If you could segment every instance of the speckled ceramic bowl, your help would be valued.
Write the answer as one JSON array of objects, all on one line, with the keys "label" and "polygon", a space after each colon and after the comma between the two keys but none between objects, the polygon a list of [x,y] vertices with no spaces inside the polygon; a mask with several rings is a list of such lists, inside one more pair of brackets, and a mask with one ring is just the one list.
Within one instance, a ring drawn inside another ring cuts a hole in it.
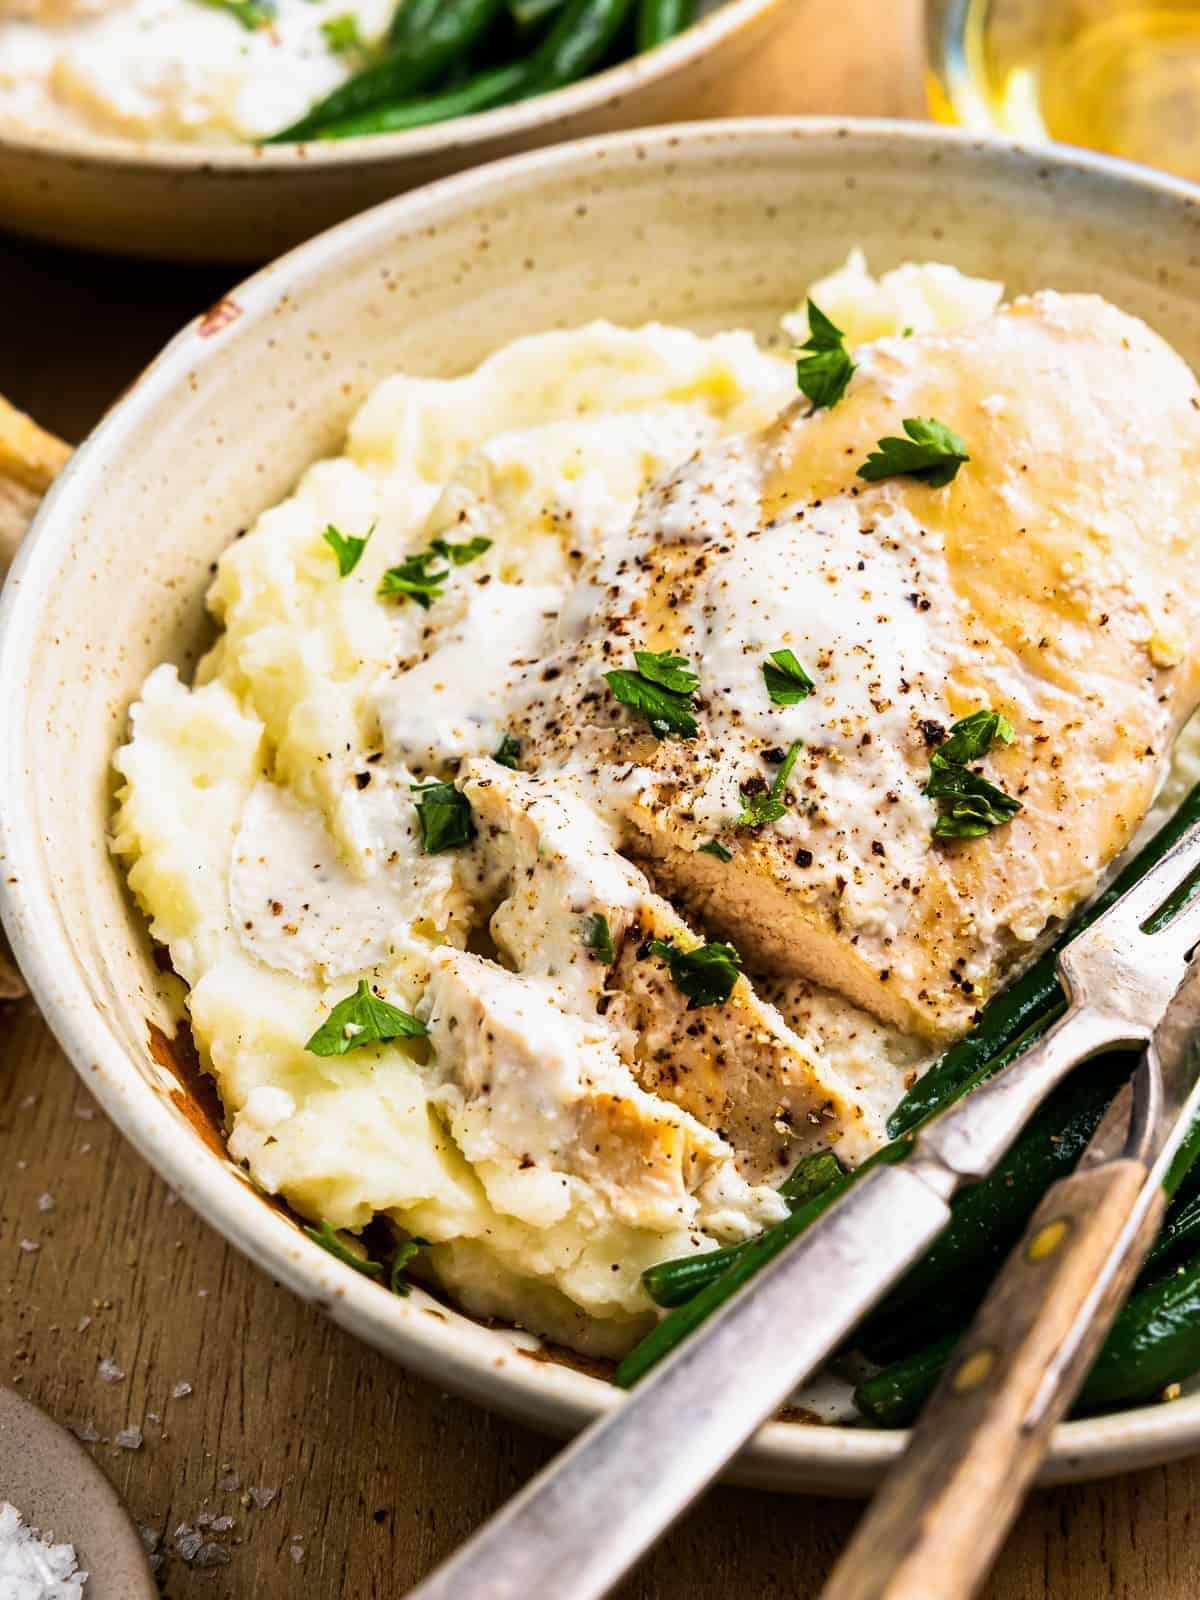
[{"label": "speckled ceramic bowl", "polygon": [[7,227],[66,244],[122,254],[166,259],[263,261],[362,209],[412,188],[477,164],[566,139],[722,112],[756,54],[812,0],[708,0],[712,12],[669,44],[557,92],[427,129],[339,141],[277,146],[208,146],[178,142],[142,142],[106,137],[26,136],[0,129],[0,221]]},{"label": "speckled ceramic bowl", "polygon": [[159,1591],[150,1571],[142,1541],[113,1486],[81,1445],[56,1422],[13,1390],[0,1386],[0,1498],[16,1506],[26,1526],[48,1539],[74,1546],[78,1568],[88,1573],[86,1600],[157,1600]]},{"label": "speckled ceramic bowl", "polygon": [[[555,1359],[526,1336],[482,1326],[419,1293],[397,1300],[318,1249],[225,1158],[212,1112],[184,1057],[170,1046],[172,1012],[143,928],[107,851],[112,753],[143,677],[165,657],[189,671],[207,635],[202,600],[211,562],[239,529],[286,493],[307,463],[339,446],[344,425],[370,386],[393,369],[456,375],[516,336],[603,315],[632,325],[654,317],[706,330],[747,325],[766,337],[809,282],[860,243],[876,268],[933,256],[1022,289],[1096,289],[1148,320],[1200,365],[1200,205],[1187,185],[1083,154],[1021,151],[922,126],[773,121],[697,125],[594,140],[523,157],[428,188],[352,220],[257,275],[181,333],[80,449],[49,495],[6,587],[0,619],[0,886],[5,924],[40,1006],[89,1087],[134,1143],[191,1204],[262,1267],[357,1334],[439,1383],[553,1432],[568,1433],[619,1399],[601,1377]],[[786,1489],[857,1493],[872,1485],[902,1446],[903,1435],[779,1422],[764,1428],[736,1465],[741,1479]],[[1147,1464],[1200,1447],[1200,1397],[1061,1428],[1044,1476],[1061,1481]]]}]

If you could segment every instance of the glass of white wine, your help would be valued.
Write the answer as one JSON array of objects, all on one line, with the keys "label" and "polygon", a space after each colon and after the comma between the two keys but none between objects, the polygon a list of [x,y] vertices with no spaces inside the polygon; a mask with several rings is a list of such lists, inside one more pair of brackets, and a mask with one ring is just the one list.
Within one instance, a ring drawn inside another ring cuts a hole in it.
[{"label": "glass of white wine", "polygon": [[975,129],[1000,131],[1025,140],[1053,140],[1084,146],[1162,168],[1193,181],[1200,181],[1200,0],[927,0],[927,38],[930,106],[937,119]]}]

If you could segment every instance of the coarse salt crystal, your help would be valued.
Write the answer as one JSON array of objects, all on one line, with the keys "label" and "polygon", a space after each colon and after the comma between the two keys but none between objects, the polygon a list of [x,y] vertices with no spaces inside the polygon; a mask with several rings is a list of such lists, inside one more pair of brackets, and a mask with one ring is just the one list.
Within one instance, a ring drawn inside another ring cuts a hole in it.
[{"label": "coarse salt crystal", "polygon": [[302,1563],[304,1556],[304,1548],[299,1544],[293,1543],[288,1550],[293,1563],[298,1564]]},{"label": "coarse salt crystal", "polygon": [[179,1381],[173,1385],[170,1391],[171,1398],[176,1399],[183,1398],[191,1394],[193,1391],[192,1385],[186,1381]]},{"label": "coarse salt crystal", "polygon": [[267,1507],[276,1497],[278,1493],[277,1488],[251,1486],[248,1491],[252,1501],[260,1509]]},{"label": "coarse salt crystal", "polygon": [[80,1600],[89,1574],[78,1570],[73,1545],[41,1539],[36,1531],[25,1527],[19,1513],[10,1502],[0,1500],[0,1595],[17,1597],[17,1600]]},{"label": "coarse salt crystal", "polygon": [[230,1472],[218,1479],[216,1486],[218,1490],[228,1492],[235,1492],[241,1488],[240,1478],[235,1473]]},{"label": "coarse salt crystal", "polygon": [[19,1249],[25,1253],[37,1253],[41,1248],[40,1243],[27,1238],[22,1238],[19,1242]]},{"label": "coarse salt crystal", "polygon": [[131,1450],[136,1450],[141,1448],[143,1441],[142,1429],[135,1425],[130,1425],[118,1431],[113,1438],[113,1443],[120,1448]]},{"label": "coarse salt crystal", "polygon": [[84,1443],[96,1443],[101,1436],[92,1422],[81,1424],[71,1424],[71,1430],[77,1439]]},{"label": "coarse salt crystal", "polygon": [[100,1359],[97,1370],[99,1378],[105,1382],[114,1383],[123,1381],[126,1375],[124,1370],[111,1358],[105,1357]]},{"label": "coarse salt crystal", "polygon": [[211,1527],[213,1532],[227,1532],[233,1529],[235,1524],[235,1520],[233,1516],[226,1514],[212,1518]]},{"label": "coarse salt crystal", "polygon": [[92,1320],[91,1315],[83,1315],[79,1320],[77,1324],[77,1332],[82,1333],[90,1327]]},{"label": "coarse salt crystal", "polygon": [[38,1197],[37,1204],[39,1212],[46,1213],[52,1212],[55,1208],[55,1201],[52,1195],[48,1192],[44,1192]]}]

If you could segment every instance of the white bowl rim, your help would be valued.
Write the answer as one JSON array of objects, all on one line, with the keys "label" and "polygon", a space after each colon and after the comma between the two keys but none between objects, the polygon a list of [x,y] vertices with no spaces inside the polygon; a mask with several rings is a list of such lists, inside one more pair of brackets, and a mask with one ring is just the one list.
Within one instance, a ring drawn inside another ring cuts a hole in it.
[{"label": "white bowl rim", "polygon": [[470,148],[489,140],[515,137],[543,128],[547,130],[607,104],[616,104],[643,86],[667,78],[718,47],[758,17],[791,0],[728,0],[665,44],[554,91],[511,104],[422,128],[329,141],[311,140],[287,144],[218,144],[165,140],[138,141],[110,135],[35,133],[0,126],[0,151],[128,172],[189,172],[239,175],[305,168],[367,167]]},{"label": "white bowl rim", "polygon": [[[458,1316],[450,1321],[422,1291],[398,1300],[336,1262],[231,1172],[215,1182],[211,1153],[190,1133],[184,1134],[107,1028],[78,971],[48,894],[40,894],[36,830],[23,771],[22,678],[32,654],[41,600],[53,580],[56,558],[108,457],[125,449],[148,411],[184,376],[215,357],[219,342],[196,338],[197,318],[178,333],[79,446],[43,502],[0,595],[0,859],[0,919],[42,1014],[89,1091],[140,1153],[192,1207],[270,1275],[329,1313],[340,1324],[435,1383],[553,1433],[567,1435],[620,1402],[621,1392],[585,1372],[552,1360],[530,1360],[512,1338]],[[492,194],[507,178],[586,169],[601,154],[610,159],[669,148],[671,161],[701,160],[713,144],[805,139],[968,146],[1023,164],[1136,187],[1200,209],[1200,187],[1127,162],[1068,147],[1042,148],[933,124],[862,118],[765,117],[681,124],[598,136],[521,154],[441,180],[378,205],[300,245],[229,290],[241,308],[241,327],[269,311],[282,289],[295,299],[311,270],[394,228],[399,219],[433,221],[485,189]],[[758,1431],[729,1472],[740,1481],[803,1492],[858,1493],[879,1477],[903,1450],[908,1432],[771,1422]],[[1160,1462],[1200,1447],[1199,1395],[1060,1425],[1040,1482],[1073,1481]]]}]

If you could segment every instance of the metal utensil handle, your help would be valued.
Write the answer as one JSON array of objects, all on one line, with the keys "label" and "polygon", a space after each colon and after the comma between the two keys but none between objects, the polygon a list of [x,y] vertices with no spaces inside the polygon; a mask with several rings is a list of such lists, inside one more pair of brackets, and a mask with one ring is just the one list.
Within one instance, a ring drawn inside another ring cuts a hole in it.
[{"label": "metal utensil handle", "polygon": [[906,1453],[870,1507],[823,1593],[822,1600],[968,1600],[982,1583],[1048,1448],[1052,1431],[1073,1401],[1160,1224],[1166,1199],[1141,1162],[1123,1158],[1076,1172],[1048,1190],[921,1415]]},{"label": "metal utensil handle", "polygon": [[901,1167],[880,1166],[871,1171],[825,1214],[821,1226],[803,1233],[642,1382],[628,1402],[593,1425],[451,1559],[411,1593],[417,1600],[599,1600],[716,1476],[748,1438],[827,1357],[856,1323],[939,1235],[949,1219],[949,1206],[918,1177]]}]

